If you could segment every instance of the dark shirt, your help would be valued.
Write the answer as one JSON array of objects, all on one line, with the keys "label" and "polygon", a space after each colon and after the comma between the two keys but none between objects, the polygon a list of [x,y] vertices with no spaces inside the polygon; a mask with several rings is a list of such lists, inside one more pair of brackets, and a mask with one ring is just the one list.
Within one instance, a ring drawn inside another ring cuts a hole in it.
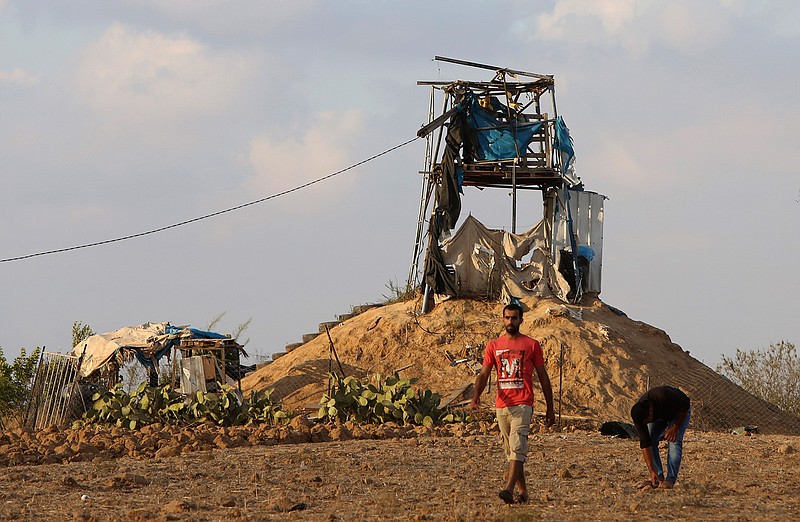
[{"label": "dark shirt", "polygon": [[[660,386],[649,389],[636,403],[648,402],[652,405],[653,417],[652,421],[661,420],[669,422],[673,421],[680,412],[688,412],[690,405],[690,400],[688,396],[677,388],[670,386]],[[640,448],[652,447],[653,442],[650,437],[649,431],[645,423],[635,423],[635,427],[637,431],[640,441]]]}]

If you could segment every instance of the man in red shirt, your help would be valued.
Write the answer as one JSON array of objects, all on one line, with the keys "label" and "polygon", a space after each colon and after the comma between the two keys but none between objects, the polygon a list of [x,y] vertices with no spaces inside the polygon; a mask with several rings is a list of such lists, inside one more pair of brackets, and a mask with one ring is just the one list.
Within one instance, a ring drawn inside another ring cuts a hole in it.
[{"label": "man in red shirt", "polygon": [[[525,481],[524,468],[528,451],[528,436],[530,429],[534,399],[532,377],[535,368],[546,403],[546,424],[550,427],[555,421],[551,384],[546,370],[542,349],[539,342],[518,332],[523,319],[523,312],[519,304],[513,303],[503,308],[503,319],[504,333],[486,346],[482,368],[476,378],[471,408],[478,409],[480,405],[480,397],[485,388],[493,368],[497,371],[497,387],[496,414],[503,441],[503,448],[509,463],[506,487],[499,492],[499,496],[507,505],[515,502],[526,503],[529,499]],[[514,494],[515,485],[519,492],[515,500]]]}]

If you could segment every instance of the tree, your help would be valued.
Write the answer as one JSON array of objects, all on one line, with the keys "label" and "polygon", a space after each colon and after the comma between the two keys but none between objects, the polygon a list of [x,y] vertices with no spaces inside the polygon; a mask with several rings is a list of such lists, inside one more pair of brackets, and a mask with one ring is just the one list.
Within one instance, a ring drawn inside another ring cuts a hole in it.
[{"label": "tree", "polygon": [[793,414],[800,414],[800,358],[793,343],[786,341],[782,341],[776,344],[772,342],[768,349],[745,351],[737,349],[734,358],[722,357],[722,361],[717,367],[717,372],[721,374],[751,393]]},{"label": "tree", "polygon": [[83,324],[79,321],[75,321],[72,326],[72,347],[76,347],[79,343],[95,334],[95,333],[89,325]]},{"label": "tree", "polygon": [[30,398],[30,387],[38,365],[41,349],[37,347],[30,356],[26,355],[26,348],[21,348],[19,355],[10,365],[6,359],[1,347],[0,350],[0,429],[5,427],[5,421],[11,417],[21,417],[22,410],[27,404]]}]

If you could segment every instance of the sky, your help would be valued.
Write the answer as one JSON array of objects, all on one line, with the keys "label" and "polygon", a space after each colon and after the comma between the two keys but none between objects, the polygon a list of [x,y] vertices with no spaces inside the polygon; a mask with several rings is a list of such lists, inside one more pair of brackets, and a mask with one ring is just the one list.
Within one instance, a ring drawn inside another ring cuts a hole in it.
[{"label": "sky", "polygon": [[[143,233],[268,197],[331,174],[413,139],[428,117],[429,87],[415,85],[418,80],[490,80],[491,72],[432,60],[443,56],[555,76],[558,111],[572,131],[578,173],[587,189],[606,195],[601,299],[636,319],[660,328],[685,350],[712,367],[738,350],[760,349],[782,340],[800,342],[796,300],[800,246],[800,153],[793,139],[800,134],[800,3],[792,1],[702,0],[407,1],[119,0],[0,0],[0,260]],[[151,321],[204,328],[223,313],[214,330],[227,333],[250,319],[242,339],[251,354],[271,355],[356,305],[380,301],[407,278],[412,257],[426,144],[421,138],[365,164],[305,188],[222,215],[124,241],[0,263],[0,345],[8,359],[38,346],[64,354],[70,349],[72,324],[77,320],[99,333]],[[462,217],[471,213],[489,227],[510,229],[511,213],[508,191],[465,189]],[[542,218],[539,195],[520,200],[518,231]]]}]

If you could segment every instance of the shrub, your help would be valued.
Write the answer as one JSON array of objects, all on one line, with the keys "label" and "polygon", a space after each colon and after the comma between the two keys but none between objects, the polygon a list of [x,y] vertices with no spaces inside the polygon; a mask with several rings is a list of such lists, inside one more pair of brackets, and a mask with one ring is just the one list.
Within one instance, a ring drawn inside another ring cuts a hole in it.
[{"label": "shrub", "polygon": [[360,381],[352,376],[342,377],[335,373],[331,373],[332,384],[331,393],[323,395],[318,416],[321,420],[351,420],[356,422],[380,424],[387,422],[395,422],[399,424],[430,425],[439,422],[452,422],[466,420],[465,416],[450,413],[439,407],[441,396],[428,390],[421,391],[411,387],[417,379],[403,379],[396,374],[386,377],[381,383],[378,375],[378,385]]},{"label": "shrub", "polygon": [[211,423],[224,426],[258,423],[279,424],[288,420],[288,415],[280,409],[280,405],[273,402],[270,397],[271,390],[258,394],[252,392],[249,401],[240,402],[233,388],[228,385],[219,385],[219,392],[198,392],[193,396],[185,396],[172,390],[169,384],[151,388],[143,383],[132,393],[127,393],[120,382],[119,383],[110,389],[102,388],[94,394],[92,409],[84,414],[83,419],[77,424],[88,423],[111,424],[132,429],[156,422],[167,423]]},{"label": "shrub", "polygon": [[722,362],[715,368],[718,372],[754,395],[775,405],[784,410],[794,414],[800,414],[800,358],[793,343],[786,341],[782,341],[776,344],[771,343],[768,349],[745,351],[737,349],[734,357],[730,358],[722,355]]},{"label": "shrub", "polygon": [[75,321],[72,326],[72,347],[76,346],[83,341],[92,336],[96,334],[89,325],[84,324],[79,321]]},{"label": "shrub", "polygon": [[30,399],[30,389],[36,370],[42,348],[36,348],[30,356],[26,355],[26,349],[22,348],[18,357],[10,365],[6,359],[1,347],[0,350],[0,428],[4,428],[7,421],[12,419],[21,420],[24,410]]},{"label": "shrub", "polygon": [[86,423],[112,424],[132,429],[156,422],[174,422],[182,419],[187,408],[183,396],[173,391],[169,385],[158,387],[149,387],[143,382],[131,395],[123,389],[122,382],[109,389],[101,388],[92,397],[92,408],[84,414],[83,418]]},{"label": "shrub", "polygon": [[389,295],[383,294],[383,304],[387,305],[409,300],[416,297],[415,289],[409,284],[402,285],[395,280],[389,280],[385,286],[389,291]]}]

